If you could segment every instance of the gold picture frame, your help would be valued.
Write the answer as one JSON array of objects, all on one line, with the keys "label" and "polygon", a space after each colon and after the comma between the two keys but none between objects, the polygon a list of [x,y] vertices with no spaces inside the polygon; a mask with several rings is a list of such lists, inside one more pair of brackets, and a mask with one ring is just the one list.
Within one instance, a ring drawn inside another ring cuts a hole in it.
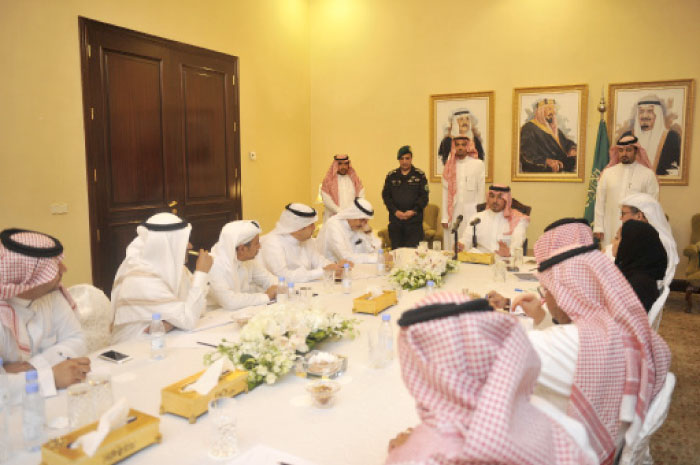
[{"label": "gold picture frame", "polygon": [[644,148],[660,185],[688,185],[693,116],[695,84],[694,78],[668,81],[636,82],[610,84],[608,88],[608,101],[610,105],[608,113],[608,125],[613,145],[624,133],[631,133],[638,137],[640,145]]},{"label": "gold picture frame", "polygon": [[512,181],[583,182],[585,171],[585,153],[588,89],[586,84],[517,88],[513,90],[513,123],[511,177]]},{"label": "gold picture frame", "polygon": [[430,95],[429,99],[430,117],[430,142],[431,146],[430,159],[430,182],[441,182],[442,169],[446,160],[451,142],[448,132],[454,112],[460,110],[468,110],[470,114],[471,128],[479,157],[484,161],[485,166],[486,182],[493,182],[494,160],[494,107],[495,95],[494,91],[485,91],[481,92],[441,94]]}]

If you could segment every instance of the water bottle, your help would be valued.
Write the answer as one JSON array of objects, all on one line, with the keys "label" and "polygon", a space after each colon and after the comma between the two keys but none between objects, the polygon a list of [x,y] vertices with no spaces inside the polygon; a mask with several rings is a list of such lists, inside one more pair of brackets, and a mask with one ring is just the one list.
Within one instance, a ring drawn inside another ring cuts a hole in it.
[{"label": "water bottle", "polygon": [[32,370],[25,372],[25,383],[28,384],[34,383],[38,384],[38,372],[35,370]]},{"label": "water bottle", "polygon": [[152,321],[150,325],[151,349],[151,360],[160,360],[166,357],[165,329],[161,317],[161,313],[154,313],[152,316]]},{"label": "water bottle", "polygon": [[39,384],[32,382],[26,385],[22,408],[23,415],[22,420],[22,429],[25,447],[31,452],[39,451],[41,446],[46,440],[44,428],[45,422],[45,410],[44,399],[39,392]]},{"label": "water bottle", "polygon": [[288,300],[291,301],[296,299],[296,294],[295,285],[293,282],[289,281],[287,284],[288,293],[287,291]]},{"label": "water bottle", "polygon": [[285,282],[285,278],[281,276],[278,279],[277,298],[277,302],[282,303],[286,302],[288,299],[288,291],[287,286]]},{"label": "water bottle", "polygon": [[352,284],[351,271],[348,263],[343,264],[342,279],[342,285],[343,293],[350,294],[352,289]]},{"label": "water bottle", "polygon": [[8,421],[10,414],[10,400],[8,379],[3,367],[3,360],[0,356],[0,463],[3,463],[9,460],[10,454],[10,436]]},{"label": "water bottle", "polygon": [[377,271],[380,275],[385,273],[386,268],[385,263],[384,250],[380,247],[377,252]]},{"label": "water bottle", "polygon": [[426,284],[426,295],[432,294],[434,292],[435,288],[435,282],[432,280],[428,280]]},{"label": "water bottle", "polygon": [[386,366],[390,364],[393,359],[394,353],[393,346],[394,342],[393,337],[393,332],[390,319],[392,317],[388,314],[383,314],[381,323],[377,332],[378,366]]}]

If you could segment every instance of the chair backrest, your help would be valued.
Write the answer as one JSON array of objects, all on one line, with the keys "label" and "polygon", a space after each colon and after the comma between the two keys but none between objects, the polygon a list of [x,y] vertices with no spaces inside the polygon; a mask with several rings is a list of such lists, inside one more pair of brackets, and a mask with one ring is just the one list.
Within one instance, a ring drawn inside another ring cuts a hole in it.
[{"label": "chair backrest", "polygon": [[[517,210],[525,215],[530,216],[532,207],[523,204],[513,197],[511,207]],[[486,202],[477,204],[476,208],[478,212],[484,211],[486,207]]]},{"label": "chair backrest", "polygon": [[437,227],[439,218],[439,214],[440,210],[438,206],[433,204],[428,204],[425,208],[423,214],[423,222],[428,225],[430,229],[437,230]]},{"label": "chair backrest", "polygon": [[700,242],[700,214],[694,214],[691,220],[691,234],[690,243],[693,244]]},{"label": "chair backrest", "polygon": [[658,332],[662,316],[663,310],[664,305],[668,297],[670,290],[670,286],[664,286],[664,288],[659,296],[652,306],[648,314],[649,323],[654,330]]},{"label": "chair backrest", "polygon": [[618,463],[621,465],[638,465],[649,463],[653,463],[649,454],[649,441],[651,437],[660,427],[664,422],[667,416],[671,401],[671,398],[675,387],[676,379],[674,373],[668,372],[666,378],[664,385],[661,390],[652,401],[648,410],[641,429],[634,440],[630,441],[626,436],[627,443],[624,446]]},{"label": "chair backrest", "polygon": [[71,295],[77,304],[77,315],[85,336],[88,352],[92,352],[106,346],[111,345],[111,325],[113,321],[113,312],[111,307],[109,298],[99,289],[89,284],[81,284],[70,287],[68,290]]}]

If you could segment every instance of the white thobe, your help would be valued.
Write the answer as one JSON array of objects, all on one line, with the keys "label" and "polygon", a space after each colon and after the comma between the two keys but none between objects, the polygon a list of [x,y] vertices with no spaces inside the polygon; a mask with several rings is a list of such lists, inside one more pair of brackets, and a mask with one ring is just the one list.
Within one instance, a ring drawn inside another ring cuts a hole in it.
[{"label": "white thobe", "polygon": [[250,306],[267,304],[270,300],[267,294],[263,291],[276,284],[278,280],[262,265],[260,253],[253,259],[242,262],[235,259],[232,264],[233,272],[225,272],[222,267],[217,267],[215,262],[209,274],[210,291],[209,297],[226,310],[234,310]]},{"label": "white thobe", "polygon": [[595,211],[594,232],[604,232],[603,246],[608,246],[621,224],[620,217],[620,202],[630,194],[639,193],[646,193],[658,200],[659,186],[653,171],[638,163],[628,164],[619,163],[603,171],[597,185]]},{"label": "white thobe", "polygon": [[[544,399],[561,412],[568,415],[568,407],[577,366],[579,345],[579,336],[578,329],[575,324],[550,325],[544,329],[535,329],[527,333],[531,343],[541,360],[541,368],[533,394],[533,398],[538,397]],[[618,449],[623,445],[625,433],[630,424],[626,422],[621,422],[616,443]],[[546,325],[544,321],[538,327]],[[547,316],[550,322],[552,317]]]},{"label": "white thobe", "polygon": [[268,270],[277,277],[284,277],[288,282],[299,283],[320,279],[323,275],[323,268],[332,263],[317,251],[314,239],[309,239],[301,243],[290,234],[269,233],[261,238],[263,261]]},{"label": "white thobe", "polygon": [[[74,311],[60,291],[54,291],[32,301],[14,297],[7,301],[16,312],[18,324],[26,327],[30,340],[31,358],[27,361],[37,370],[41,393],[45,396],[52,396],[56,394],[56,390],[52,367],[69,358],[84,356],[87,350],[80,324]],[[0,324],[0,354],[5,362],[18,362],[22,360],[15,338],[8,329]],[[25,385],[25,373],[8,374],[11,402],[15,404],[21,401]]]},{"label": "white thobe", "polygon": [[465,222],[469,228],[465,231],[464,236],[460,236],[460,241],[467,249],[471,248],[473,244],[472,239],[473,227],[468,224],[477,218],[481,220],[476,226],[477,248],[488,253],[495,253],[499,248],[499,241],[503,241],[509,245],[511,255],[513,255],[516,248],[522,247],[526,237],[527,228],[529,224],[529,218],[523,218],[519,221],[512,234],[508,234],[510,230],[510,225],[509,221],[503,214],[503,212],[494,212],[488,208],[483,211],[476,214],[471,217]]},{"label": "white thobe", "polygon": [[324,222],[341,210],[351,205],[356,197],[364,197],[364,188],[357,192],[350,176],[337,174],[338,196],[338,202],[337,204],[328,193],[321,191],[321,196],[325,207],[324,212]]},{"label": "white thobe", "polygon": [[[449,221],[448,202],[449,197],[447,180],[443,178],[442,183],[443,194],[442,197],[442,223],[448,223],[448,228],[451,230],[453,223],[460,214],[463,215],[463,221],[459,228],[458,237],[462,237],[468,227],[468,219],[476,213],[476,205],[484,201],[485,195],[485,167],[483,161],[479,159],[468,156],[461,160],[456,159],[456,179],[457,187],[455,196],[453,200],[453,209],[452,222]],[[452,249],[453,245],[452,234],[447,234],[445,238],[445,249]]]},{"label": "white thobe", "polygon": [[329,260],[334,262],[338,261],[347,260],[357,263],[377,263],[377,251],[381,245],[380,240],[369,233],[361,231],[353,231],[349,225],[348,220],[335,218],[326,222],[317,240],[319,252]]},{"label": "white thobe", "polygon": [[207,284],[208,274],[197,270],[193,275],[183,266],[183,274],[177,295],[173,292],[163,280],[158,277],[141,273],[127,274],[123,275],[117,293],[117,282],[112,294],[113,300],[112,304],[115,309],[115,324],[113,332],[113,342],[117,343],[138,337],[149,327],[154,313],[161,313],[161,319],[180,329],[191,330],[197,326],[201,314],[206,310]]}]

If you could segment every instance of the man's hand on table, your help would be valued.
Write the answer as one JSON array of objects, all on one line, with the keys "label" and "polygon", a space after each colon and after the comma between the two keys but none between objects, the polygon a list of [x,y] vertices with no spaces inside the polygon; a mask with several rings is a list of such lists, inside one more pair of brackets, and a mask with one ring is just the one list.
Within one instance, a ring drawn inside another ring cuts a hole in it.
[{"label": "man's hand on table", "polygon": [[3,364],[3,367],[7,373],[18,373],[30,371],[35,369],[30,363],[26,362],[9,362]]},{"label": "man's hand on table", "polygon": [[272,300],[276,298],[277,294],[277,285],[273,285],[269,287],[265,292],[270,300]]},{"label": "man's hand on table", "polygon": [[533,319],[535,325],[539,324],[545,317],[546,313],[541,304],[540,298],[534,294],[526,294],[517,297],[513,300],[511,308],[515,309],[519,305],[525,313]]},{"label": "man's hand on table", "polygon": [[498,240],[499,247],[496,251],[497,254],[502,257],[510,257],[510,248],[505,242]]},{"label": "man's hand on table", "polygon": [[86,357],[80,357],[63,361],[52,367],[56,388],[60,389],[65,388],[73,384],[84,381],[88,372],[90,372],[90,359]]},{"label": "man's hand on table", "polygon": [[394,450],[393,449],[402,445],[406,442],[412,433],[414,428],[408,428],[408,429],[398,434],[395,438],[391,439],[389,443],[388,451]]},{"label": "man's hand on table", "polygon": [[457,248],[458,252],[464,251],[465,249],[465,245],[463,243],[459,242],[457,242]]},{"label": "man's hand on table", "polygon": [[504,296],[493,290],[487,294],[487,298],[489,302],[489,305],[496,309],[505,309],[508,303],[509,303],[509,299],[505,298]]}]

